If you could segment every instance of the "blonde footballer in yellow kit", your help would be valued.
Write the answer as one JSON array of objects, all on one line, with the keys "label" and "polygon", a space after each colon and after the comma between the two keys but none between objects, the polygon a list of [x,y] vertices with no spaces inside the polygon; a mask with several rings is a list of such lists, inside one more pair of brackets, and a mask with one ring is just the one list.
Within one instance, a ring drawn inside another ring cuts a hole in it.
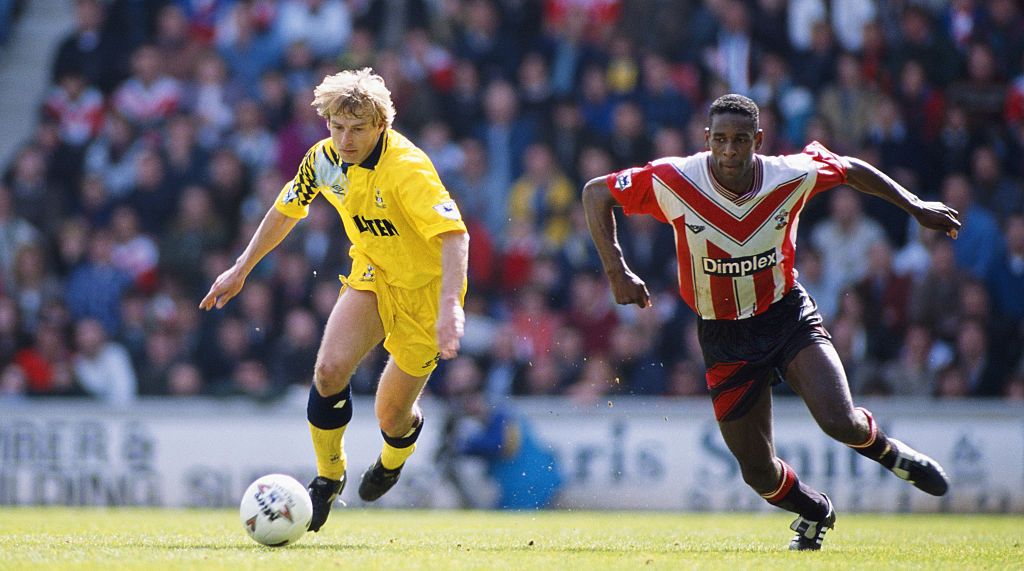
[{"label": "blonde footballer in yellow kit", "polygon": [[313,105],[326,120],[331,135],[308,150],[294,179],[285,186],[236,263],[217,278],[199,306],[204,309],[221,308],[241,290],[248,274],[308,213],[310,203],[320,194],[338,210],[351,244],[352,267],[326,325],[318,354],[307,410],[319,475],[308,485],[314,508],[309,530],[319,531],[347,480],[343,436],[352,415],[350,377],[365,354],[382,341],[390,356],[381,376],[374,406],[384,440],[380,458],[363,474],[358,493],[364,501],[375,501],[396,483],[422,429],[423,414],[416,402],[438,359],[457,356],[464,325],[463,299],[465,293],[469,237],[457,207],[442,184],[428,156],[391,127],[395,109],[383,80],[369,69],[329,75],[315,90]]}]

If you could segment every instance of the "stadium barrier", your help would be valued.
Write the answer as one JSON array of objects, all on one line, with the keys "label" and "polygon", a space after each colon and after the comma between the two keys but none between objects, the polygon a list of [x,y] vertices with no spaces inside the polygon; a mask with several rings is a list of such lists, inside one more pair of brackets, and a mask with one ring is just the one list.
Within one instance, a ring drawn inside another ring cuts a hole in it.
[{"label": "stadium barrier", "polygon": [[[272,405],[232,399],[142,400],[123,410],[83,401],[44,400],[0,403],[0,505],[66,505],[206,507],[235,506],[248,483],[265,473],[284,472],[306,481],[312,476],[313,457],[306,424],[302,390]],[[538,436],[556,455],[565,482],[558,505],[565,509],[635,509],[697,511],[767,511],[771,508],[743,484],[737,466],[719,436],[709,403],[704,399],[613,398],[583,407],[561,399],[517,399],[511,403],[529,420]],[[775,435],[778,454],[794,467],[802,479],[827,492],[843,511],[1024,513],[1024,407],[1019,403],[888,399],[864,402],[887,431],[943,463],[953,482],[950,495],[933,499],[823,435],[799,400],[780,398],[775,401]],[[444,461],[437,459],[446,411],[443,402],[424,398],[427,423],[417,449],[399,485],[374,507],[456,508],[461,504]],[[369,397],[356,397],[356,415],[345,437],[351,477],[355,478],[377,457],[381,442]],[[480,506],[494,493],[481,465],[471,459],[449,464]],[[344,498],[351,505],[361,505],[352,489]]]}]

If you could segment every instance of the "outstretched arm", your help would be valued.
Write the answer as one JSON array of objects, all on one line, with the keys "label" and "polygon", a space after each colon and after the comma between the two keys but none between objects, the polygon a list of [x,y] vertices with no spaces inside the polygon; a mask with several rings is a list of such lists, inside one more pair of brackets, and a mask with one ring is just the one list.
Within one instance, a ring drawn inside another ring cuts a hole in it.
[{"label": "outstretched arm", "polygon": [[469,234],[460,230],[441,234],[442,244],[441,252],[442,264],[442,282],[436,330],[440,356],[446,360],[457,356],[460,345],[460,339],[464,333],[465,314],[460,302],[462,290],[467,276],[468,262]]},{"label": "outstretched arm", "polygon": [[958,212],[942,203],[935,201],[923,201],[918,197],[872,165],[862,160],[851,157],[844,157],[847,167],[847,184],[859,191],[880,197],[896,205],[913,216],[921,226],[935,230],[942,230],[955,240],[961,225],[958,219]]},{"label": "outstretched arm", "polygon": [[258,262],[287,236],[297,223],[298,219],[289,217],[281,213],[271,206],[246,248],[236,261],[234,265],[219,276],[199,305],[201,309],[209,310],[215,307],[219,309],[240,292],[248,275]]},{"label": "outstretched arm", "polygon": [[588,182],[583,189],[582,200],[586,218],[592,239],[597,249],[617,303],[622,305],[635,304],[639,307],[644,308],[651,306],[649,293],[644,282],[629,269],[624,259],[617,237],[615,220],[611,209],[616,203],[603,177],[597,177]]}]

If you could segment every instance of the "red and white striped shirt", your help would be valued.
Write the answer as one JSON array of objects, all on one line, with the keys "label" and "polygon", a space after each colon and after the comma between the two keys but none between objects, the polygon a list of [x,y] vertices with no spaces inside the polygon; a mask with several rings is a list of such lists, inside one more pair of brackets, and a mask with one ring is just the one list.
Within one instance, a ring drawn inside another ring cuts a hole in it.
[{"label": "red and white striped shirt", "polygon": [[710,167],[710,152],[659,159],[641,168],[632,168],[608,175],[606,183],[626,214],[649,214],[673,226],[676,238],[680,294],[689,306],[704,319],[744,319],[764,312],[792,288],[796,278],[794,264],[796,234],[801,210],[813,195],[846,182],[846,168],[841,159],[818,142],[805,146],[802,153],[783,156],[755,155],[753,185],[747,193],[737,196],[715,180]]}]

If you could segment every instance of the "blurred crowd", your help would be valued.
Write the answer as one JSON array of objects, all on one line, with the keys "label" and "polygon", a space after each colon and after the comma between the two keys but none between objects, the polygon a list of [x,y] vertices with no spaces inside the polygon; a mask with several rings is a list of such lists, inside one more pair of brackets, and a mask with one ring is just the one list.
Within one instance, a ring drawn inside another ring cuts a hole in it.
[{"label": "blurred crowd", "polygon": [[[1017,0],[194,0],[68,0],[76,25],[56,51],[34,134],[0,171],[0,389],[4,399],[51,395],[85,395],[119,404],[147,395],[244,395],[269,400],[310,382],[321,331],[348,269],[344,232],[335,210],[322,200],[284,243],[255,269],[239,297],[221,311],[200,313],[197,304],[215,277],[232,263],[309,146],[329,133],[311,106],[312,89],[326,74],[369,65],[385,78],[398,108],[395,126],[428,153],[468,221],[472,238],[466,337],[458,367],[444,363],[427,389],[443,396],[452,370],[490,395],[562,395],[589,402],[613,395],[699,395],[706,392],[694,316],[678,297],[673,230],[647,216],[618,219],[626,259],[652,290],[653,308],[644,311],[614,305],[582,215],[577,193],[589,178],[665,156],[701,152],[708,103],[725,92],[743,92],[760,103],[766,155],[798,152],[809,140],[874,163],[922,198],[944,201],[959,210],[964,226],[957,241],[919,230],[905,212],[842,186],[813,200],[805,211],[798,249],[799,278],[818,302],[856,394],[1024,398],[1024,2]],[[357,392],[372,392],[376,382],[362,366],[352,383]]]}]

